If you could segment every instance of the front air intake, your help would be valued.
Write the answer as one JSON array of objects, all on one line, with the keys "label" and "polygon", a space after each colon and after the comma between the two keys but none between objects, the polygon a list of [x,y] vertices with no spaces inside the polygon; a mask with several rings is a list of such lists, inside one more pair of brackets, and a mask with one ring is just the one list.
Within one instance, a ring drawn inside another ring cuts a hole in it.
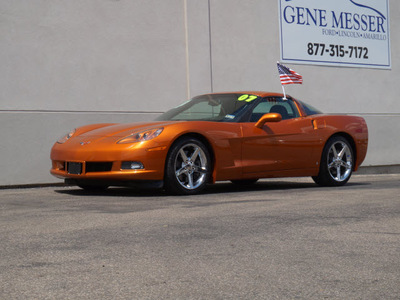
[{"label": "front air intake", "polygon": [[112,162],[86,162],[86,173],[95,172],[107,172],[111,171],[112,167]]}]

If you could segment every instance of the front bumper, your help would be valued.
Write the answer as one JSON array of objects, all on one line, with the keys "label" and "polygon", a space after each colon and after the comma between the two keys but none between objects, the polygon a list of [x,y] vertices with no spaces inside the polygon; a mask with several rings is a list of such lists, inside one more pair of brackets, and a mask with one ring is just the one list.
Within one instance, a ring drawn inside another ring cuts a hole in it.
[{"label": "front bumper", "polygon": [[[95,172],[86,172],[84,167],[82,173],[78,174],[73,174],[69,173],[67,169],[56,167],[54,165],[58,165],[62,164],[67,165],[67,162],[53,161],[53,166],[50,172],[55,177],[63,179],[63,178],[86,179],[100,179],[104,180],[108,179],[119,180],[163,180],[163,172],[160,170],[115,170]],[[114,162],[113,165],[117,165],[121,162]],[[80,162],[84,166],[86,162]]]},{"label": "front bumper", "polygon": [[[91,144],[81,145],[79,139],[75,139],[74,143],[58,144],[56,142],[51,151],[52,166],[50,173],[56,177],[61,178],[69,178],[77,180],[106,180],[119,181],[142,180],[152,180],[156,181],[163,180],[164,174],[164,167],[167,154],[167,147],[159,144],[151,143],[142,144],[138,143],[134,144],[121,144],[110,143],[101,145],[93,143]],[[144,167],[140,169],[122,169],[123,162],[140,162]]]}]

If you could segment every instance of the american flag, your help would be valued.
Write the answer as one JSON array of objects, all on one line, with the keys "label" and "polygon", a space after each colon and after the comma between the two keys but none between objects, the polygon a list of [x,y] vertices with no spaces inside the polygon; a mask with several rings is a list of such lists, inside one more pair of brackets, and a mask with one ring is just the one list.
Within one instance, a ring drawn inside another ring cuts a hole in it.
[{"label": "american flag", "polygon": [[302,84],[303,82],[302,76],[289,68],[279,63],[277,63],[278,70],[280,75],[281,84],[283,85],[292,84]]}]

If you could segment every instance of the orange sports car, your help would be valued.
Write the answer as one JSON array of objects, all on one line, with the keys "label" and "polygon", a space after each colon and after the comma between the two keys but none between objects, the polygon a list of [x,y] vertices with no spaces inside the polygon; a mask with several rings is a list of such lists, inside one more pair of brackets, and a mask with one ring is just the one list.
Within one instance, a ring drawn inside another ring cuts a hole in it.
[{"label": "orange sports car", "polygon": [[103,189],[109,186],[146,186],[164,187],[168,192],[176,194],[194,194],[200,192],[207,184],[228,179],[236,184],[251,184],[261,178],[311,176],[317,184],[325,186],[340,186],[346,183],[365,158],[368,144],[368,129],[364,119],[356,116],[324,114],[313,107],[291,97],[284,99],[282,94],[250,91],[246,92],[220,93],[200,95],[164,113],[154,121],[125,124],[93,124],[74,129],[55,143],[51,151],[52,168],[51,172],[54,176],[65,179],[66,183],[73,184],[85,189]]}]

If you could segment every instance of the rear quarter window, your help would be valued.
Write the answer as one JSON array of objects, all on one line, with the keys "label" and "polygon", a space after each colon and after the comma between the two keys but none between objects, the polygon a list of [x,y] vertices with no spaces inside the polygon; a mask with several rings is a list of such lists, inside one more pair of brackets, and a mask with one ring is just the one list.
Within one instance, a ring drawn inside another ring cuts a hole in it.
[{"label": "rear quarter window", "polygon": [[312,115],[321,114],[324,113],[314,107],[301,101],[299,101],[303,107],[305,112],[308,115]]}]

